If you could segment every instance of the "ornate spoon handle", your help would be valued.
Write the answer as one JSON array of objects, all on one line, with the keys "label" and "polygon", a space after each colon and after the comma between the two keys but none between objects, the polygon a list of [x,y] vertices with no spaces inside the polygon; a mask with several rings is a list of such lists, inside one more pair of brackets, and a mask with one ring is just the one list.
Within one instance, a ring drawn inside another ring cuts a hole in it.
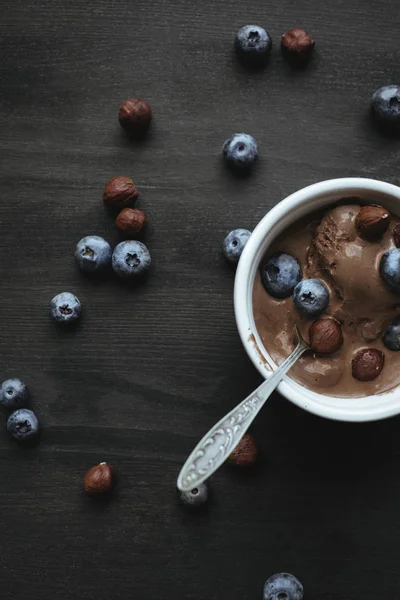
[{"label": "ornate spoon handle", "polygon": [[183,491],[190,491],[210,477],[222,464],[238,444],[245,433],[270,395],[296,361],[309,347],[303,339],[299,338],[298,345],[285,361],[252,393],[235,408],[218,422],[203,438],[190,455],[183,467],[179,475],[177,484],[179,489]]}]

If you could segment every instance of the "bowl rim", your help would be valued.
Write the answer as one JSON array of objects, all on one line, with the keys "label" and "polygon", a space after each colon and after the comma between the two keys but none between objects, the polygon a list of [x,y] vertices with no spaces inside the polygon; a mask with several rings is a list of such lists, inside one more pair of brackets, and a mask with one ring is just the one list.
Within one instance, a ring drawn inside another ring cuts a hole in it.
[{"label": "bowl rim", "polygon": [[[357,196],[372,197],[377,193],[384,206],[386,202],[399,205],[397,212],[400,216],[400,187],[390,183],[373,179],[358,177],[347,177],[321,181],[305,187],[291,194],[279,202],[259,221],[247,243],[240,259],[236,272],[234,288],[234,310],[238,331],[247,354],[262,376],[266,378],[271,374],[274,363],[263,345],[255,327],[252,308],[252,294],[255,274],[261,259],[271,242],[292,223],[304,216],[345,197]],[[350,397],[346,398],[330,396],[309,390],[286,376],[278,387],[278,391],[294,404],[316,415],[334,420],[359,422],[379,420],[400,414],[400,385],[384,393],[357,398]],[[384,400],[377,403],[377,398]]]}]

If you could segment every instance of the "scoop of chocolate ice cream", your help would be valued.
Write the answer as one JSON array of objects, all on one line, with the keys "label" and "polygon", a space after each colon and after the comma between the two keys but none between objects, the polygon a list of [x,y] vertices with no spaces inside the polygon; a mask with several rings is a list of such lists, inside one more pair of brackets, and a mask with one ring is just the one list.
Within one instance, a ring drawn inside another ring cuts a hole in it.
[{"label": "scoop of chocolate ice cream", "polygon": [[307,268],[307,275],[323,277],[330,287],[331,295],[331,303],[327,312],[349,328],[354,328],[363,340],[369,342],[375,340],[381,335],[389,314],[395,312],[400,299],[387,288],[379,273],[379,263],[383,254],[392,244],[389,233],[373,243],[360,238],[354,221],[360,209],[359,205],[338,206],[326,213],[317,227],[309,249]]}]

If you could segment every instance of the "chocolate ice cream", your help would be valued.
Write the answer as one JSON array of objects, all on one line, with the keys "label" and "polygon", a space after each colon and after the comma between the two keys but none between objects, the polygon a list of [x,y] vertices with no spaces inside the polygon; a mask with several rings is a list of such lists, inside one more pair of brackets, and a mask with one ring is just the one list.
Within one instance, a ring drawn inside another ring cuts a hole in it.
[{"label": "chocolate ice cream", "polygon": [[[387,326],[400,312],[400,296],[393,292],[382,279],[379,270],[380,261],[385,251],[394,247],[393,231],[400,220],[392,215],[387,231],[376,239],[367,239],[356,225],[356,219],[361,207],[357,204],[347,204],[335,207],[323,214],[318,214],[298,222],[282,234],[268,251],[266,258],[282,251],[296,258],[301,266],[303,279],[315,278],[320,280],[329,291],[329,303],[322,316],[334,317],[341,325],[344,341],[340,350],[331,356],[304,355],[290,372],[291,377],[310,389],[333,396],[363,396],[385,391],[400,383],[400,353],[394,352],[384,346],[382,336]],[[306,340],[312,320],[295,308],[292,296],[281,299],[271,296],[264,288],[259,271],[256,276],[253,293],[253,306],[256,328],[265,347],[272,358],[278,364],[290,354],[295,344],[293,332],[296,323]],[[384,366],[374,380],[362,381],[355,378],[352,372],[352,361],[359,351],[370,347],[384,353]]]}]

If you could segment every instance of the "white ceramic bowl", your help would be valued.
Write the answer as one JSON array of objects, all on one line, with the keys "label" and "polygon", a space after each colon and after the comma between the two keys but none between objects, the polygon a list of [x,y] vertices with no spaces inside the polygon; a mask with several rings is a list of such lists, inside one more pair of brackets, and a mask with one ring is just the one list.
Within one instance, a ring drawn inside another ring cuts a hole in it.
[{"label": "white ceramic bowl", "polygon": [[[350,196],[359,196],[367,202],[379,203],[395,214],[400,215],[400,188],[391,184],[370,179],[358,178],[342,178],[320,182],[297,191],[276,205],[259,223],[250,237],[239,262],[235,280],[234,303],[237,326],[244,346],[253,363],[265,378],[271,373],[271,368],[268,364],[275,364],[264,347],[256,330],[252,307],[252,297],[255,275],[260,262],[272,241],[294,222],[308,214]],[[278,387],[279,392],[295,404],[317,415],[343,421],[370,421],[386,418],[400,413],[400,386],[382,394],[360,398],[345,398],[329,396],[311,391],[286,377]]]}]

